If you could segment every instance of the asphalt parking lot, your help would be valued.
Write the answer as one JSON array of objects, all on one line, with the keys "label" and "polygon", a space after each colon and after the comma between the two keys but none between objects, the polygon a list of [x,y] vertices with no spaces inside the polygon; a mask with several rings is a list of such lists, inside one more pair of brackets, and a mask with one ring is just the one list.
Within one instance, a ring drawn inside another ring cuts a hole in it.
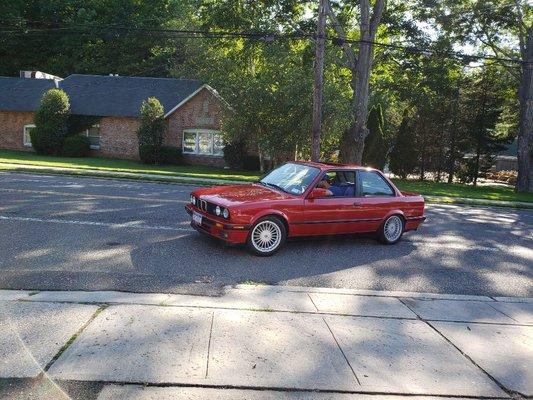
[{"label": "asphalt parking lot", "polygon": [[504,296],[531,296],[533,268],[533,211],[483,207],[431,205],[427,208],[428,220],[419,231],[407,233],[401,242],[393,246],[379,245],[373,238],[365,236],[309,239],[290,242],[275,256],[268,258],[254,257],[241,248],[230,248],[200,235],[189,227],[189,217],[183,208],[193,187],[188,186],[103,179],[9,173],[0,173],[0,288],[54,290],[120,290],[124,291],[217,294],[224,285],[246,282],[263,282],[271,284],[352,288]]}]

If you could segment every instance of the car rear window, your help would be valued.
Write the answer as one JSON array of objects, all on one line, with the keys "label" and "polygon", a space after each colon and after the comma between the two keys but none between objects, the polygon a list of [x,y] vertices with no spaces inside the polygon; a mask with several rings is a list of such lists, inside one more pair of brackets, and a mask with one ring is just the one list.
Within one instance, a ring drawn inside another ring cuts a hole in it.
[{"label": "car rear window", "polygon": [[361,196],[394,196],[394,191],[381,175],[373,171],[359,171],[360,191]]}]

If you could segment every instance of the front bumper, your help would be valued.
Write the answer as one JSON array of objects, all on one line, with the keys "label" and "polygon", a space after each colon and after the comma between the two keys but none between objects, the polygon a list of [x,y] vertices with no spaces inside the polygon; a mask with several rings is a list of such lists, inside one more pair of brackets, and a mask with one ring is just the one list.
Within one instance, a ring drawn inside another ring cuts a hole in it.
[{"label": "front bumper", "polygon": [[224,222],[220,222],[211,217],[210,215],[197,209],[192,210],[194,208],[189,204],[184,207],[187,213],[192,216],[193,212],[194,211],[202,215],[202,223],[198,224],[191,219],[191,226],[199,232],[224,241],[229,244],[245,244],[248,236],[249,226],[241,224],[233,224]]}]

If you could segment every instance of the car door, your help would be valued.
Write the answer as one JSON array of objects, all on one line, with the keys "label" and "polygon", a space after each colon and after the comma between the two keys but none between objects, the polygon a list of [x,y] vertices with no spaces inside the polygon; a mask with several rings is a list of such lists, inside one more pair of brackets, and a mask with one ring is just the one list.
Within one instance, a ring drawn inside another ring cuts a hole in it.
[{"label": "car door", "polygon": [[354,208],[359,207],[355,197],[356,190],[355,179],[356,179],[355,170],[333,170],[325,172],[321,180],[326,176],[334,180],[334,184],[343,189],[341,194],[309,199],[305,199],[305,222],[295,227],[300,235],[322,235],[344,233],[348,233],[353,231],[354,215]]},{"label": "car door", "polygon": [[378,171],[372,170],[365,170],[361,169],[357,171],[357,199],[360,203],[361,221],[358,232],[367,232],[376,231],[380,226],[389,211],[399,206],[400,203],[397,198],[394,190],[391,186]]}]

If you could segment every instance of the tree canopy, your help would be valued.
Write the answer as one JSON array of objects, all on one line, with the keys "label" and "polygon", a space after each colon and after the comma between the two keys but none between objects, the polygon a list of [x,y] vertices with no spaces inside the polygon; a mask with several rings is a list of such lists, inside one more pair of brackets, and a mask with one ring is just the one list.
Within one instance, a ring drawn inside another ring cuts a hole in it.
[{"label": "tree canopy", "polygon": [[[532,12],[526,0],[466,0],[364,1],[328,0],[327,14],[321,158],[328,161],[345,160],[375,164],[380,167],[398,156],[398,146],[409,153],[408,174],[424,179],[477,181],[500,149],[513,139],[520,137],[522,178],[531,169],[525,161],[533,153],[531,97],[532,87],[527,85],[528,63],[531,41]],[[77,73],[183,77],[201,79],[215,88],[234,109],[224,120],[224,131],[228,142],[243,142],[272,164],[291,158],[308,158],[310,154],[314,49],[318,1],[275,0],[155,0],[148,2],[129,0],[15,0],[0,4],[0,75],[16,76],[19,70],[40,70],[60,76]],[[531,190],[531,181],[525,180],[519,190]]]}]

